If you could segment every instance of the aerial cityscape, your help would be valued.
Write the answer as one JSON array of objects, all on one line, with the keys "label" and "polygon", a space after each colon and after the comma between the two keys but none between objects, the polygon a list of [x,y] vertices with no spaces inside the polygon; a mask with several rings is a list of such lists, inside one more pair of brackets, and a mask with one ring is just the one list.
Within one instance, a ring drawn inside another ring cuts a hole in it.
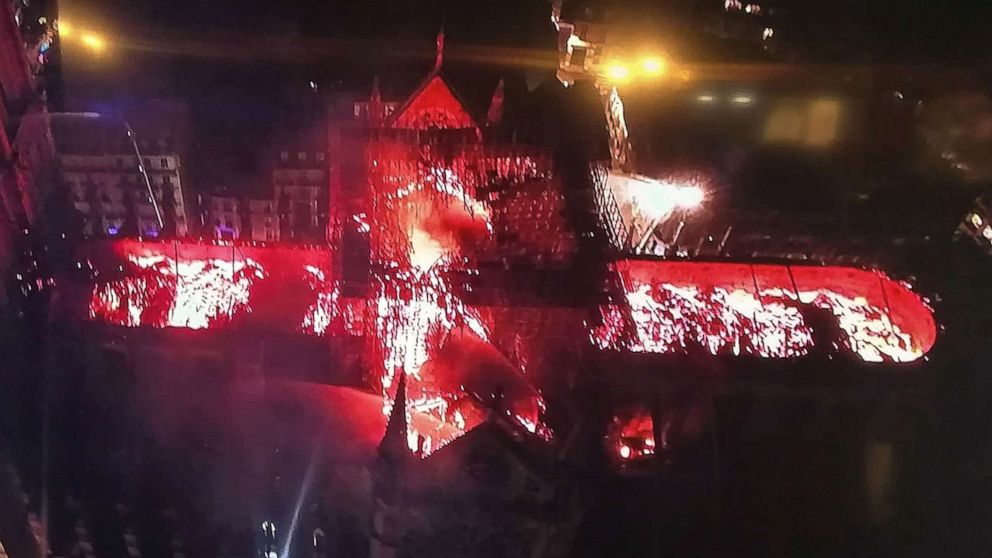
[{"label": "aerial cityscape", "polygon": [[308,1],[0,0],[0,413],[0,558],[202,558],[736,556],[978,556],[992,551],[992,354],[992,101],[989,70],[991,8],[932,2],[917,6],[845,0],[830,5],[773,0],[508,0],[504,3],[398,0],[382,5]]}]

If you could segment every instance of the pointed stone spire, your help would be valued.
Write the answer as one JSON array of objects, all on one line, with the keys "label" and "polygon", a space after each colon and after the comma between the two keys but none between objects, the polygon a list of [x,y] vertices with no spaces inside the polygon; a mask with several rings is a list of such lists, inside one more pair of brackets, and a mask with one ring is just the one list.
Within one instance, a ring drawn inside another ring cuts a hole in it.
[{"label": "pointed stone spire", "polygon": [[441,68],[443,61],[444,45],[445,35],[443,27],[442,27],[439,32],[436,39],[436,57],[435,61],[434,70],[437,71]]},{"label": "pointed stone spire", "polygon": [[487,126],[495,126],[499,124],[502,119],[503,114],[504,94],[504,79],[501,78],[496,87],[492,96],[490,106],[487,115]]},{"label": "pointed stone spire", "polygon": [[408,431],[406,412],[406,373],[401,371],[391,413],[387,425],[385,433],[379,445],[379,452],[382,457],[389,460],[396,460],[403,459],[410,455],[407,439]]},{"label": "pointed stone spire", "polygon": [[372,126],[377,127],[383,123],[384,119],[384,107],[380,91],[379,83],[379,79],[376,75],[373,80],[369,103],[368,114],[369,122]]}]

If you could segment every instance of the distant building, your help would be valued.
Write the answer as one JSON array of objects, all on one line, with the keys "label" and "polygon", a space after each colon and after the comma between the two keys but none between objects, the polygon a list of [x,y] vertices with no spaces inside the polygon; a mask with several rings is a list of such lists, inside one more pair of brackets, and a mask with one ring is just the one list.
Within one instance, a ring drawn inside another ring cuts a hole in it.
[{"label": "distant building", "polygon": [[275,132],[274,148],[269,151],[267,166],[270,170],[271,183],[263,192],[239,190],[240,198],[231,198],[225,194],[213,195],[203,207],[204,228],[218,238],[241,238],[259,242],[322,243],[328,240],[328,199],[331,163],[328,151],[324,104],[320,97],[295,98],[296,103],[282,119],[283,130]]},{"label": "distant building", "polygon": [[224,239],[237,239],[242,237],[242,222],[240,208],[240,202],[236,197],[230,196],[214,195],[209,197],[209,202],[206,225],[212,230],[215,238]]},{"label": "distant building", "polygon": [[0,272],[5,268],[13,250],[11,236],[31,219],[31,206],[26,189],[26,177],[15,163],[16,156],[13,147],[16,124],[24,114],[32,112],[39,105],[35,90],[36,84],[27,60],[19,28],[23,2],[0,1],[0,93],[0,172]]},{"label": "distant building", "polygon": [[259,199],[252,199],[248,201],[249,207],[250,229],[251,233],[250,238],[254,241],[275,242],[280,240],[281,236],[280,217],[278,211],[278,205],[275,200]]},{"label": "distant building", "polygon": [[36,189],[34,206],[51,197],[65,200],[77,214],[79,232],[86,237],[138,237],[167,238],[188,236],[196,227],[190,224],[191,211],[184,187],[185,176],[183,166],[189,117],[187,105],[181,102],[150,100],[121,104],[122,117],[107,116],[105,111],[93,112],[95,107],[80,99],[69,99],[68,114],[57,113],[33,120],[21,129],[18,138],[19,147],[29,154]]},{"label": "distant building", "polygon": [[180,159],[176,154],[157,154],[153,156],[144,156],[142,161],[161,213],[163,226],[159,226],[159,219],[137,164],[137,157],[132,154],[121,153],[102,155],[68,153],[60,153],[58,162],[59,176],[68,190],[72,204],[82,216],[82,229],[84,236],[93,237],[109,236],[184,237],[189,233],[186,204],[183,195]]},{"label": "distant building", "polygon": [[155,125],[160,120],[181,120],[181,115],[150,103],[133,130],[124,119],[85,111],[40,114],[22,119],[16,142],[20,156],[18,162],[31,189],[22,189],[23,206],[30,222],[39,210],[61,213],[56,219],[68,227],[64,232],[89,238],[123,237],[173,238],[186,236],[191,232],[189,204],[183,186],[182,144],[169,129],[177,124]]},{"label": "distant building", "polygon": [[[321,241],[325,239],[327,212],[328,172],[328,160],[326,151],[311,143],[294,150],[284,149],[280,151],[273,173],[274,198],[280,229],[280,238],[284,241]],[[257,205],[263,211],[257,216],[264,221],[269,206],[265,204]]]}]

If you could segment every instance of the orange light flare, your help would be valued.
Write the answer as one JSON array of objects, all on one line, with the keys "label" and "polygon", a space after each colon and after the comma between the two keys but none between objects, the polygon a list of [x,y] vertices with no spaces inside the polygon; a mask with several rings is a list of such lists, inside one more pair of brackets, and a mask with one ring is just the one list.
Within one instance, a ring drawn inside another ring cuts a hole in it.
[{"label": "orange light flare", "polygon": [[[626,58],[615,58],[604,63],[601,70],[601,79],[614,85],[648,83],[656,82],[672,73],[674,65],[668,58],[662,55],[652,53],[648,53],[639,57]],[[685,80],[685,71],[675,74]]]},{"label": "orange light flare", "polygon": [[108,47],[108,44],[106,39],[100,35],[90,32],[84,32],[80,37],[80,42],[95,55],[99,55],[105,53]]},{"label": "orange light flare", "polygon": [[641,59],[641,71],[648,76],[657,78],[665,75],[668,70],[668,62],[663,58],[656,56],[649,56]]},{"label": "orange light flare", "polygon": [[627,65],[620,62],[612,62],[606,65],[604,75],[608,80],[614,83],[627,83],[631,78],[631,70]]}]

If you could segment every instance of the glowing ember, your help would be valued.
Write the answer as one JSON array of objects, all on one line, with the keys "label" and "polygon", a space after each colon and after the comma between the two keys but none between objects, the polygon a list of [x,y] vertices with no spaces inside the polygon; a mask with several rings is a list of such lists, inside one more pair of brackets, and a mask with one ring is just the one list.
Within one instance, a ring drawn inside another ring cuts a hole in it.
[{"label": "glowing ember", "polygon": [[[702,291],[694,287],[684,287],[662,284],[657,287],[642,285],[627,295],[630,315],[635,327],[636,339],[627,348],[635,352],[667,353],[684,351],[694,344],[714,355],[729,352],[738,355],[742,352],[765,357],[785,357],[803,355],[811,345],[811,335],[803,325],[802,318],[798,310],[779,303],[761,303],[748,293],[721,289]],[[609,307],[604,312],[604,325],[593,332],[593,342],[601,348],[608,348],[618,342],[623,326],[623,314],[621,308]]]},{"label": "glowing ember", "polygon": [[[385,414],[391,412],[395,379],[401,371],[406,372],[410,449],[426,456],[484,421],[485,410],[478,394],[468,394],[464,385],[455,385],[446,377],[453,374],[452,369],[469,367],[456,365],[457,352],[450,349],[453,337],[471,336],[480,343],[489,344],[489,327],[478,312],[464,304],[453,292],[447,278],[452,271],[472,271],[464,254],[476,244],[488,240],[494,231],[489,208],[474,195],[477,176],[456,166],[420,163],[411,176],[378,175],[370,226],[371,253],[374,269],[380,270],[373,276],[374,294],[366,338],[377,357],[372,361],[381,364],[374,373],[383,393]],[[540,424],[535,405],[531,411],[507,407],[507,413],[529,431],[547,436],[547,428]],[[389,156],[373,159],[372,168],[383,168]]]},{"label": "glowing ember", "polygon": [[301,324],[301,328],[304,332],[316,335],[323,335],[327,330],[333,320],[338,317],[340,310],[338,302],[340,293],[337,285],[327,282],[324,271],[314,266],[306,266],[307,275],[309,286],[316,296],[316,301],[309,306]]},{"label": "glowing ember", "polygon": [[219,259],[192,259],[178,260],[160,255],[130,255],[127,260],[139,270],[136,275],[96,286],[90,304],[90,316],[112,324],[128,326],[148,325],[154,327],[180,327],[192,329],[205,329],[218,322],[227,322],[240,314],[250,313],[249,292],[254,281],[265,278],[265,272],[258,263],[250,259],[230,261]]},{"label": "glowing ember", "polygon": [[[606,440],[607,447],[614,455],[625,461],[647,457],[656,454],[654,426],[651,414],[645,410],[640,409],[614,417],[608,429]],[[666,447],[663,442],[662,447]]]},{"label": "glowing ember", "polygon": [[[761,278],[743,265],[747,278],[740,275],[741,267],[731,264],[692,264],[666,262],[626,262],[616,267],[624,284],[626,307],[612,305],[601,308],[602,324],[591,331],[591,340],[600,348],[656,353],[690,352],[694,347],[714,355],[728,353],[774,358],[786,358],[808,353],[814,345],[814,336],[807,321],[812,308],[828,310],[844,335],[843,345],[864,360],[907,362],[920,358],[933,342],[934,324],[922,301],[899,284],[883,276],[847,269],[831,286],[831,268],[817,269],[819,288],[799,288],[798,301],[794,289],[786,285],[758,287],[759,282],[769,284],[772,272],[777,272],[777,280],[796,281],[785,266],[760,266]],[[893,299],[904,303],[898,308],[886,309],[886,295],[890,291]],[[912,318],[896,324],[893,318],[897,311]],[[687,272],[695,277],[683,277]]]}]

